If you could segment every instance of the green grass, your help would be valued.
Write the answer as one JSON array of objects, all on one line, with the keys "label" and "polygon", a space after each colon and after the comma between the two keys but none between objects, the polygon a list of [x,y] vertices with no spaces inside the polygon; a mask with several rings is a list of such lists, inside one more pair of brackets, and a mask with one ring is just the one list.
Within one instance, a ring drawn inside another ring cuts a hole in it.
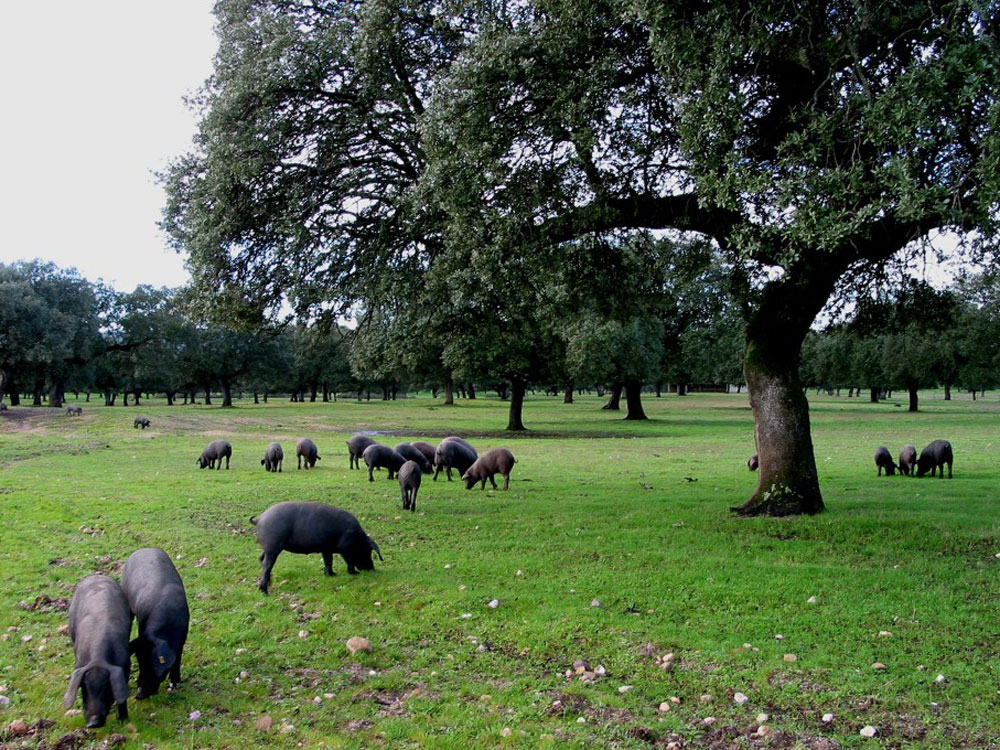
[{"label": "green grass", "polygon": [[[141,406],[154,423],[146,432],[132,429],[135,410],[85,405],[82,419],[29,406],[0,417],[0,627],[0,688],[11,704],[0,710],[0,732],[13,719],[55,721],[29,738],[29,746],[81,729],[82,717],[64,717],[60,701],[74,662],[64,612],[22,608],[42,596],[68,599],[77,580],[97,571],[113,574],[133,549],[150,545],[166,548],[183,576],[193,614],[182,683],[176,691],[129,703],[130,722],[89,733],[80,746],[99,747],[110,733],[124,733],[128,747],[434,747],[645,747],[678,734],[686,747],[726,747],[726,734],[740,733],[735,746],[821,747],[821,737],[852,747],[1000,747],[996,718],[1000,683],[998,402],[925,394],[920,413],[846,397],[812,397],[814,440],[827,512],[814,518],[740,519],[729,514],[755,487],[744,461],[753,451],[753,424],[745,396],[700,394],[645,399],[650,421],[637,424],[600,409],[596,396],[563,406],[561,398],[529,397],[525,409],[528,437],[505,436],[506,404],[482,398],[447,408],[427,397],[386,403],[240,405],[236,408]],[[467,435],[480,450],[504,444],[518,457],[509,492],[481,492],[425,476],[416,514],[402,513],[397,483],[349,471],[344,440],[357,429],[418,436]],[[337,557],[335,578],[324,578],[320,556],[280,556],[268,598],[256,590],[259,551],[247,519],[277,501],[324,501],[354,512],[386,556],[375,572],[350,577]],[[922,446],[939,436],[951,440],[956,454],[954,480],[875,477],[874,447]],[[226,437],[235,447],[231,471],[197,470],[195,458],[214,437]],[[312,436],[323,456],[315,471],[295,471],[294,439]],[[258,462],[271,439],[281,439],[287,455],[283,474],[266,474]],[[563,676],[577,658],[605,666],[608,675],[589,684]],[[354,634],[372,639],[373,652],[352,658],[343,643]],[[769,713],[770,740],[748,737],[760,712]],[[656,657],[676,653],[674,670],[660,670]],[[875,741],[858,736],[868,723],[880,731]],[[672,696],[681,700],[666,714],[656,708]],[[253,726],[265,714],[275,722],[266,732]],[[733,703],[733,690],[750,697],[744,706]]]}]

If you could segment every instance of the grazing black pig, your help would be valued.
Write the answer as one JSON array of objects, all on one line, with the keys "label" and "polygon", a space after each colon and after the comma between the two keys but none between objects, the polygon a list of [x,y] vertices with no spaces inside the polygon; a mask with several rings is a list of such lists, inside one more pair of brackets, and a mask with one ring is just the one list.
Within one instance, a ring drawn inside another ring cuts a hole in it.
[{"label": "grazing black pig", "polygon": [[318,455],[318,448],[309,438],[302,438],[297,442],[296,451],[298,459],[298,468],[301,469],[303,460],[305,458],[306,469],[314,468],[316,462],[322,458]]},{"label": "grazing black pig", "polygon": [[144,429],[150,426],[151,422],[147,417],[143,416],[137,416],[134,421],[134,428],[138,429],[140,427]]},{"label": "grazing black pig", "polygon": [[230,442],[223,440],[217,440],[210,443],[203,451],[200,457],[195,461],[201,468],[222,469],[222,459],[225,458],[227,471],[229,468],[230,460],[232,453],[232,448]]},{"label": "grazing black pig", "polygon": [[377,444],[377,441],[367,436],[361,435],[356,435],[346,442],[349,450],[350,468],[356,468],[360,469],[360,466],[364,451],[369,445]]},{"label": "grazing black pig", "polygon": [[887,476],[895,475],[896,469],[896,465],[893,461],[890,453],[885,446],[879,446],[876,450],[874,456],[874,460],[878,469],[878,476],[881,476],[884,469]]},{"label": "grazing black pig", "polygon": [[276,442],[272,442],[265,451],[264,457],[261,461],[261,465],[265,466],[266,471],[271,472],[281,472],[283,457],[283,451],[281,445]]},{"label": "grazing black pig", "polygon": [[422,476],[422,470],[418,463],[412,460],[408,460],[403,464],[398,473],[398,481],[401,489],[403,510],[410,510],[415,513],[416,498],[420,487]]},{"label": "grazing black pig", "polygon": [[481,490],[484,490],[487,478],[494,489],[498,489],[494,477],[499,472],[504,478],[503,490],[508,490],[510,473],[516,461],[512,453],[507,448],[495,448],[488,451],[476,460],[462,476],[466,489],[471,489],[477,482],[481,482]]},{"label": "grazing black pig", "polygon": [[937,471],[940,478],[944,478],[944,465],[948,464],[948,479],[952,478],[953,453],[951,444],[945,440],[935,440],[922,450],[917,462],[916,476],[922,477],[929,471],[933,477]]},{"label": "grazing black pig", "polygon": [[437,447],[435,454],[435,471],[433,477],[435,481],[443,468],[446,472],[447,480],[452,481],[451,472],[452,468],[456,469],[460,476],[466,472],[479,457],[474,448],[462,438],[452,436],[444,439]]},{"label": "grazing black pig", "polygon": [[401,455],[406,459],[416,462],[422,473],[427,474],[432,473],[432,464],[425,456],[423,452],[410,443],[405,442],[395,446],[395,451]]},{"label": "grazing black pig", "polygon": [[123,568],[121,587],[138,622],[138,637],[129,644],[130,651],[136,655],[139,673],[136,698],[140,700],[157,693],[162,682],[169,675],[171,687],[180,682],[182,654],[188,633],[189,621],[189,610],[182,580],[166,552],[158,548],[144,548],[134,552],[127,560]]},{"label": "grazing black pig", "polygon": [[260,558],[262,565],[259,589],[267,595],[272,569],[278,555],[284,550],[298,554],[320,553],[323,559],[325,575],[333,575],[332,558],[334,552],[342,556],[351,575],[360,570],[373,570],[372,550],[382,559],[378,545],[365,533],[354,515],[344,510],[318,502],[282,502],[271,506],[257,518],[251,517],[250,522],[255,525],[257,539],[263,550]]},{"label": "grazing black pig", "polygon": [[69,610],[69,631],[75,654],[75,667],[63,698],[63,706],[68,709],[74,704],[77,691],[81,688],[87,728],[103,727],[112,704],[117,705],[117,715],[120,722],[128,718],[126,701],[129,694],[128,680],[130,669],[129,639],[131,631],[132,615],[128,602],[118,583],[108,576],[96,575],[84,578],[77,586]]},{"label": "grazing black pig", "polygon": [[410,444],[422,453],[430,465],[433,467],[435,459],[435,447],[429,443],[422,441],[412,441]]},{"label": "grazing black pig", "polygon": [[759,454],[755,454],[749,458],[747,462],[748,469],[751,471],[756,471],[759,467]]},{"label": "grazing black pig", "polygon": [[375,468],[386,468],[388,472],[388,478],[392,479],[406,461],[404,457],[388,446],[375,444],[367,447],[363,453],[363,458],[368,468],[369,481],[374,481],[373,472]]},{"label": "grazing black pig", "polygon": [[915,445],[906,445],[900,452],[898,460],[898,466],[902,474],[909,476],[913,475],[916,464],[917,457]]}]

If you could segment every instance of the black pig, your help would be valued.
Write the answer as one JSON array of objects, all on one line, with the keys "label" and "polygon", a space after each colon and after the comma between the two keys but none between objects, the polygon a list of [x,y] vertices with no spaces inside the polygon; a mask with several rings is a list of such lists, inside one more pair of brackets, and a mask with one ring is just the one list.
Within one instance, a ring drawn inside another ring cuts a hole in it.
[{"label": "black pig", "polygon": [[438,446],[435,452],[435,467],[434,478],[435,482],[442,469],[446,471],[447,480],[452,481],[451,472],[452,468],[456,469],[461,477],[478,458],[478,454],[472,446],[462,438],[452,436],[444,439]]},{"label": "black pig", "polygon": [[906,445],[900,452],[898,460],[898,466],[902,474],[909,476],[913,475],[916,464],[917,457],[915,445]]},{"label": "black pig", "polygon": [[887,476],[895,475],[896,469],[896,464],[894,463],[888,450],[885,446],[879,446],[876,450],[874,456],[874,460],[878,469],[878,476],[881,476],[884,469]]},{"label": "black pig", "polygon": [[409,459],[403,464],[398,473],[398,481],[401,489],[403,510],[410,510],[415,513],[416,500],[417,494],[420,487],[422,476],[422,470],[418,463]]},{"label": "black pig", "polygon": [[423,452],[411,443],[404,442],[396,446],[394,450],[408,460],[411,460],[417,463],[422,473],[427,474],[431,473],[432,469],[432,465]]},{"label": "black pig", "polygon": [[332,558],[334,553],[340,554],[347,565],[348,573],[355,574],[359,570],[373,570],[372,550],[382,559],[378,545],[365,533],[354,515],[344,510],[318,502],[281,502],[270,507],[257,518],[251,517],[250,522],[256,526],[256,537],[263,550],[260,558],[262,565],[259,587],[262,592],[268,593],[271,571],[279,554],[284,550],[298,554],[320,553],[323,559],[325,575],[333,575]]},{"label": "black pig", "polygon": [[280,443],[272,442],[267,448],[265,452],[264,457],[261,461],[261,465],[265,466],[266,471],[271,472],[281,472],[283,457],[283,451]]},{"label": "black pig", "polygon": [[476,460],[462,476],[466,489],[471,489],[477,482],[481,482],[481,489],[485,489],[487,478],[494,489],[498,489],[494,477],[499,472],[504,478],[504,490],[508,490],[510,473],[516,461],[512,453],[507,448],[496,448],[488,451]]},{"label": "black pig", "polygon": [[373,444],[364,449],[363,458],[368,468],[369,481],[374,481],[373,472],[375,468],[386,468],[388,472],[388,478],[392,479],[406,461],[404,457],[388,446]]},{"label": "black pig", "polygon": [[935,440],[922,450],[917,462],[916,476],[922,477],[929,471],[933,477],[937,471],[940,478],[944,478],[944,465],[948,464],[948,479],[952,478],[953,453],[951,444],[945,440]]},{"label": "black pig", "polygon": [[217,440],[210,443],[203,451],[200,457],[196,461],[200,468],[222,469],[222,459],[225,458],[227,471],[229,468],[230,460],[232,453],[232,448],[230,442],[223,440]]},{"label": "black pig", "polygon": [[349,451],[350,468],[360,468],[360,466],[364,451],[369,445],[377,444],[377,441],[367,436],[361,435],[357,435],[348,440],[347,444]]},{"label": "black pig", "polygon": [[322,458],[318,455],[318,448],[309,438],[302,438],[297,443],[296,450],[296,454],[298,458],[298,468],[301,469],[303,460],[305,458],[306,469],[314,468],[316,462]]}]

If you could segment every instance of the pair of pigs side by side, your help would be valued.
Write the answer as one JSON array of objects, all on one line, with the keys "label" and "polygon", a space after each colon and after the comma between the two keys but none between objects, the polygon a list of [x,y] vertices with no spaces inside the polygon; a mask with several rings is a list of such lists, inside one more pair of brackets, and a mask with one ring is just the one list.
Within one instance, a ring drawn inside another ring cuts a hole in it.
[{"label": "pair of pigs side by side", "polygon": [[899,453],[898,465],[893,462],[891,455],[886,446],[879,446],[875,452],[874,459],[880,477],[884,469],[887,476],[894,475],[897,469],[904,475],[921,477],[929,472],[933,477],[937,471],[940,477],[944,477],[944,465],[948,466],[948,477],[952,478],[953,453],[951,445],[947,440],[935,440],[923,449],[918,458],[915,446],[911,445],[905,445]]},{"label": "pair of pigs side by side", "polygon": [[364,435],[356,435],[347,441],[349,453],[349,468],[354,469],[360,469],[364,452],[366,448],[377,443],[374,439]]},{"label": "pair of pigs side by side", "polygon": [[448,481],[452,481],[451,470],[455,469],[461,477],[473,464],[479,456],[470,444],[462,438],[455,436],[450,436],[442,440],[435,450],[435,470],[433,478],[435,482],[441,471],[445,470]]},{"label": "pair of pigs side by side", "polygon": [[373,552],[383,559],[378,545],[364,531],[355,516],[347,511],[317,502],[282,502],[271,506],[257,517],[251,516],[250,522],[256,526],[256,537],[263,550],[260,556],[262,567],[258,587],[263,593],[268,594],[272,569],[279,554],[283,551],[299,554],[322,554],[325,575],[333,575],[332,556],[339,553],[347,565],[348,573],[355,574],[359,570],[374,570]]},{"label": "pair of pigs side by side", "polygon": [[481,490],[485,489],[486,482],[488,479],[494,490],[498,489],[494,477],[498,473],[504,477],[503,491],[509,489],[510,474],[516,461],[511,451],[505,448],[494,448],[477,458],[471,466],[463,473],[461,478],[465,483],[465,489],[471,489],[478,481],[481,485]]},{"label": "pair of pigs side by side", "polygon": [[[433,470],[432,461],[433,463],[434,448],[426,443],[416,443],[402,442],[393,449],[405,459],[416,463],[423,474],[430,474]],[[430,449],[430,456],[429,458],[425,449]]]},{"label": "pair of pigs side by side", "polygon": [[[121,584],[106,575],[87,576],[77,585],[69,610],[69,629],[75,656],[75,667],[63,698],[64,708],[70,708],[81,690],[87,728],[103,727],[112,706],[116,706],[119,722],[127,719],[128,680],[131,668],[131,654],[136,653],[139,670],[137,699],[142,699],[157,692],[161,683],[169,673],[172,684],[180,681],[181,656],[188,632],[189,614],[183,584],[167,554],[161,549],[147,548],[135,551],[124,564]],[[133,615],[138,619],[138,637],[130,642]]]},{"label": "pair of pigs side by side", "polygon": [[394,478],[407,459],[390,447],[375,443],[365,448],[362,455],[365,463],[368,468],[368,477],[370,482],[374,481],[373,470],[380,468],[387,468],[389,480]]},{"label": "pair of pigs side by side", "polygon": [[196,461],[200,468],[222,469],[222,459],[225,458],[226,466],[227,471],[230,467],[230,459],[232,455],[232,446],[228,441],[222,440],[217,440],[211,442],[202,452],[200,457]]}]

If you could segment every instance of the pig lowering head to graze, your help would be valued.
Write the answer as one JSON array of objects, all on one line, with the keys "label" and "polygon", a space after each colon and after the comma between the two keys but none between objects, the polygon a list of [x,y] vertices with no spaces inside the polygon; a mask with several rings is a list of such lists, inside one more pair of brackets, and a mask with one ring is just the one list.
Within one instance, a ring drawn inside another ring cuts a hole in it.
[{"label": "pig lowering head to graze", "polygon": [[137,416],[134,421],[134,428],[142,427],[143,430],[151,425],[150,421],[147,417],[141,416]]},{"label": "pig lowering head to graze", "polygon": [[361,463],[364,451],[369,445],[377,444],[377,441],[367,436],[361,435],[356,435],[346,442],[349,450],[350,468],[360,468]]},{"label": "pig lowering head to graze", "polygon": [[296,451],[298,459],[298,468],[301,469],[304,458],[307,470],[314,467],[316,462],[322,458],[318,454],[318,447],[309,438],[302,438],[297,442]]},{"label": "pig lowering head to graze", "polygon": [[747,462],[748,469],[751,471],[756,471],[759,467],[759,454],[755,454],[749,458]]},{"label": "pig lowering head to graze", "polygon": [[429,443],[424,441],[412,441],[410,444],[415,448],[421,452],[431,466],[433,467],[435,459],[435,447]]},{"label": "pig lowering head to graze", "polygon": [[230,442],[223,440],[217,440],[210,443],[203,451],[200,457],[196,461],[200,468],[222,469],[222,459],[225,458],[227,471],[229,468],[230,460],[232,453],[232,448]]},{"label": "pig lowering head to graze", "polygon": [[874,456],[874,460],[878,469],[878,476],[881,476],[884,469],[887,476],[895,475],[896,469],[896,465],[892,460],[891,455],[886,446],[879,446],[876,450]]},{"label": "pig lowering head to graze", "polygon": [[386,468],[388,472],[388,478],[393,479],[407,459],[388,446],[373,444],[364,449],[363,458],[368,469],[369,481],[374,481],[373,471],[378,468]]},{"label": "pig lowering head to graze", "polygon": [[953,453],[951,444],[946,440],[935,440],[922,450],[917,461],[916,476],[922,477],[929,471],[933,477],[937,471],[940,478],[944,478],[944,464],[948,465],[948,479],[952,478]]},{"label": "pig lowering head to graze", "polygon": [[273,442],[267,446],[264,457],[261,461],[267,472],[281,472],[283,457],[283,451],[280,443]]},{"label": "pig lowering head to graze", "polygon": [[75,667],[63,698],[63,706],[68,709],[72,707],[78,690],[82,690],[84,713],[88,728],[103,727],[112,705],[116,705],[118,720],[123,721],[128,718],[126,701],[129,694],[128,681],[130,669],[129,639],[131,631],[132,613],[125,595],[117,582],[108,576],[96,575],[84,578],[77,586],[69,610],[69,631],[75,654]]},{"label": "pig lowering head to graze", "polygon": [[447,480],[451,482],[451,468],[457,470],[460,476],[466,472],[478,458],[478,454],[472,446],[462,438],[452,436],[444,439],[438,446],[435,452],[435,467],[434,478],[435,482],[442,469],[446,471]]},{"label": "pig lowering head to graze", "polygon": [[396,446],[395,450],[406,459],[416,462],[422,473],[427,474],[431,473],[433,469],[431,463],[420,450],[410,443],[404,442]]},{"label": "pig lowering head to graze", "polygon": [[259,587],[262,592],[268,594],[271,571],[278,555],[283,551],[299,554],[322,554],[325,575],[333,575],[332,554],[340,554],[347,565],[348,572],[353,575],[359,570],[374,570],[372,551],[382,560],[378,545],[364,532],[356,517],[347,511],[317,502],[281,502],[270,507],[257,518],[251,517],[250,522],[255,525],[258,542],[263,549],[261,556],[262,567]]},{"label": "pig lowering head to graze", "polygon": [[398,481],[401,489],[403,510],[410,510],[415,513],[416,498],[422,479],[422,470],[418,463],[412,460],[407,460],[400,469],[398,473]]},{"label": "pig lowering head to graze", "polygon": [[915,445],[905,445],[900,452],[898,460],[898,466],[901,473],[908,476],[912,476],[916,465],[917,457]]},{"label": "pig lowering head to graze", "polygon": [[123,568],[121,586],[130,607],[138,622],[138,637],[129,644],[130,651],[136,655],[139,671],[136,698],[140,700],[157,693],[162,682],[169,675],[171,687],[180,682],[182,654],[188,633],[190,615],[183,583],[167,553],[160,548],[145,548],[136,551],[128,558]]},{"label": "pig lowering head to graze", "polygon": [[476,460],[462,476],[466,489],[471,489],[477,482],[481,482],[481,490],[485,489],[487,478],[494,489],[498,489],[494,477],[498,473],[504,477],[504,490],[508,490],[510,474],[516,461],[512,453],[507,448],[496,448],[488,451]]}]

